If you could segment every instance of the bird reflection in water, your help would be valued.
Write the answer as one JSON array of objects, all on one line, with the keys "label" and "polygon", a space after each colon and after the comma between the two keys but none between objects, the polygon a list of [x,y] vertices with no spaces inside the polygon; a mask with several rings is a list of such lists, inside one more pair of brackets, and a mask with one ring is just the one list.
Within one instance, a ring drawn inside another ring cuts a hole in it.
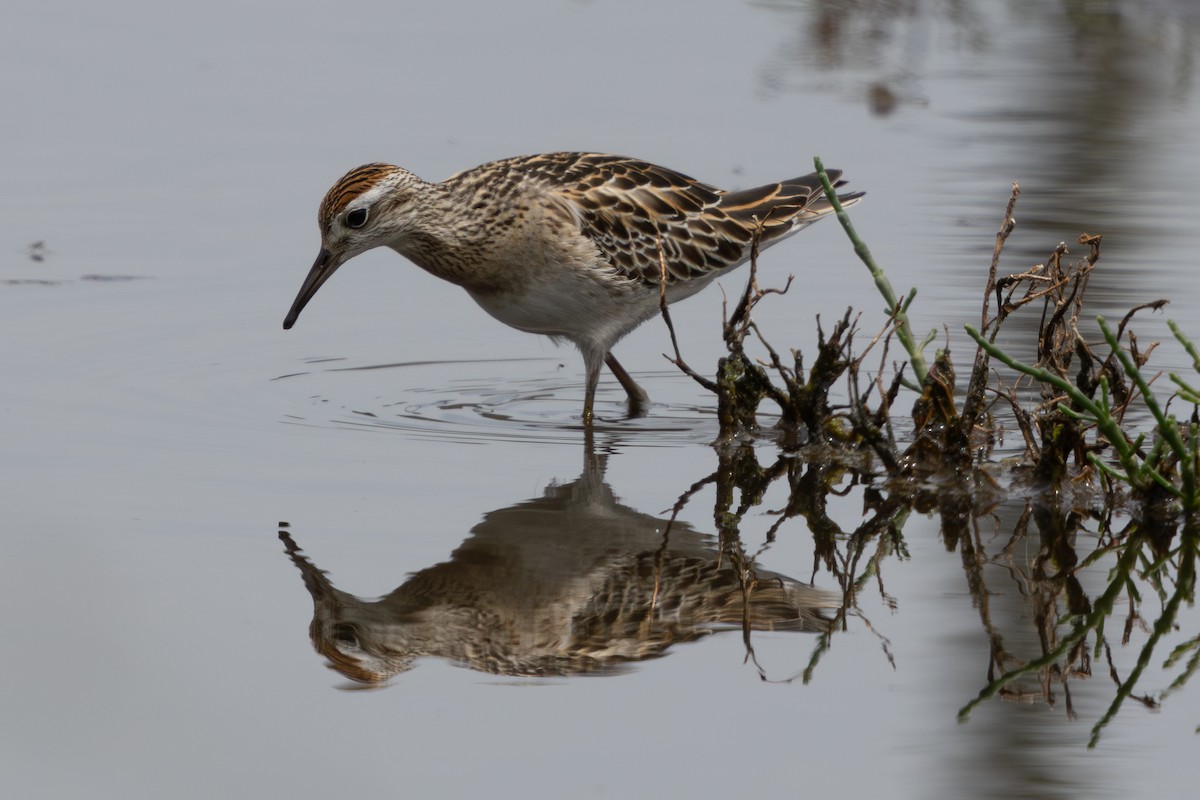
[{"label": "bird reflection in water", "polygon": [[515,676],[558,676],[611,673],[630,663],[663,655],[673,644],[694,640],[720,630],[821,632],[830,628],[820,609],[838,608],[841,596],[775,573],[736,568],[734,559],[723,557],[715,538],[620,505],[603,479],[604,459],[592,457],[578,481],[549,487],[543,496],[489,513],[448,561],[417,572],[386,597],[367,601],[335,588],[327,574],[306,558],[286,530],[279,534],[313,598],[315,612],[309,631],[315,647],[339,673],[356,681],[376,685],[410,668],[418,657],[438,657],[488,673]]}]

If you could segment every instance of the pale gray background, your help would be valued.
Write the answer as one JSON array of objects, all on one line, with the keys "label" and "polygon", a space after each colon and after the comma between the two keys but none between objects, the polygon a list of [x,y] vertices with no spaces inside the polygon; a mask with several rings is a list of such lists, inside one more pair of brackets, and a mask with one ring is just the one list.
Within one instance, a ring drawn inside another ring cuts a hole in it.
[{"label": "pale gray background", "polygon": [[[1084,229],[1106,234],[1103,268],[1093,280],[1093,310],[1117,314],[1132,303],[1171,296],[1170,315],[1199,336],[1197,21],[1189,4],[992,2],[830,3],[564,2],[116,3],[7,3],[0,37],[0,485],[0,643],[0,783],[10,797],[620,796],[1177,797],[1194,786],[1196,686],[1153,714],[1129,705],[1093,753],[1082,744],[1112,693],[1100,663],[1093,681],[1074,684],[1078,722],[1042,705],[989,704],[964,726],[953,715],[982,685],[988,649],[956,555],[944,552],[934,519],[912,518],[905,531],[912,558],[884,565],[894,613],[867,596],[863,609],[893,645],[895,670],[861,623],[836,640],[810,686],[761,684],[733,634],[682,647],[623,676],[529,684],[426,661],[381,692],[347,692],[307,643],[310,602],[274,534],[280,519],[340,587],[364,597],[389,592],[409,573],[445,559],[481,518],[580,474],[578,355],[493,323],[461,292],[380,251],[345,267],[286,334],[279,325],[316,251],[315,207],[332,181],[358,162],[389,159],[433,180],[492,158],[562,148],[634,154],[734,189],[809,171],[815,153],[871,194],[853,216],[899,290],[919,285],[918,329],[947,324],[961,354],[1011,180],[1024,186],[1009,266],[1021,270]],[[662,361],[668,337],[652,320],[617,350],[658,402],[649,419],[601,432],[612,490],[630,507],[656,515],[712,469],[710,399]],[[876,329],[881,302],[835,224],[824,223],[764,257],[764,278],[798,274],[794,292],[764,307],[761,320],[780,346],[811,347],[816,312],[830,318],[852,303]],[[716,288],[675,310],[689,360],[708,369],[718,353],[721,294]],[[762,559],[767,567],[801,577],[811,572],[811,539],[797,522]],[[804,667],[811,637],[761,637],[759,655],[778,678]],[[322,372],[318,358],[351,367],[421,360],[482,359],[485,363],[355,372]],[[446,407],[456,397],[489,398],[517,419],[499,421]],[[697,528],[711,531],[711,495],[700,496],[682,515]],[[1031,630],[1019,597],[995,597],[993,611],[1010,608],[1014,633]],[[898,100],[890,114],[873,113],[868,98],[879,83]],[[849,528],[860,518],[860,493],[832,511]],[[606,380],[599,414],[617,416],[622,394]],[[1162,314],[1139,327],[1145,340],[1165,335]],[[747,521],[751,548],[774,518]],[[24,249],[41,239],[50,253],[39,264]],[[1178,349],[1163,348],[1161,365],[1185,366]]]}]

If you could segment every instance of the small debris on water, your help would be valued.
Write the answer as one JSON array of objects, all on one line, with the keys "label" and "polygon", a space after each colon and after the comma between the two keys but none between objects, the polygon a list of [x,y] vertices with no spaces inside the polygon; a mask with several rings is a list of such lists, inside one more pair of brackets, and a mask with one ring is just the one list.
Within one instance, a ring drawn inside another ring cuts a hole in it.
[{"label": "small debris on water", "polygon": [[24,251],[30,260],[39,263],[44,262],[47,256],[50,252],[47,248],[44,240],[39,240],[30,244]]}]

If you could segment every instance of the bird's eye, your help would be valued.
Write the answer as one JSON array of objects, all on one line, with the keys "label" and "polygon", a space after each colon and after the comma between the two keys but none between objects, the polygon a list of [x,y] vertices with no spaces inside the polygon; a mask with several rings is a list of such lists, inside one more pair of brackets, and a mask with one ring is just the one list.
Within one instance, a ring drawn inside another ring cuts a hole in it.
[{"label": "bird's eye", "polygon": [[368,219],[368,209],[364,208],[359,208],[350,211],[346,214],[345,221],[348,227],[357,229],[363,227],[366,223]]}]

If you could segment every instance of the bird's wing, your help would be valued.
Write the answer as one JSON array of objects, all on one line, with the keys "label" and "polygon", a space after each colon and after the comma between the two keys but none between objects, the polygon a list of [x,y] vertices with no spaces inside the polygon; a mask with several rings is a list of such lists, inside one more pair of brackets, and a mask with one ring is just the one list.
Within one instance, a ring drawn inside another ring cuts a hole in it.
[{"label": "bird's wing", "polygon": [[[630,158],[593,154],[553,154],[542,168],[545,178],[541,186],[571,208],[582,234],[594,242],[612,269],[627,278],[656,285],[661,281],[660,245],[668,283],[720,272],[748,260],[755,235],[763,248],[831,212],[815,175],[735,192],[726,192],[669,169]],[[840,173],[832,170],[829,177],[836,182]],[[846,196],[851,203],[858,195]]]}]

